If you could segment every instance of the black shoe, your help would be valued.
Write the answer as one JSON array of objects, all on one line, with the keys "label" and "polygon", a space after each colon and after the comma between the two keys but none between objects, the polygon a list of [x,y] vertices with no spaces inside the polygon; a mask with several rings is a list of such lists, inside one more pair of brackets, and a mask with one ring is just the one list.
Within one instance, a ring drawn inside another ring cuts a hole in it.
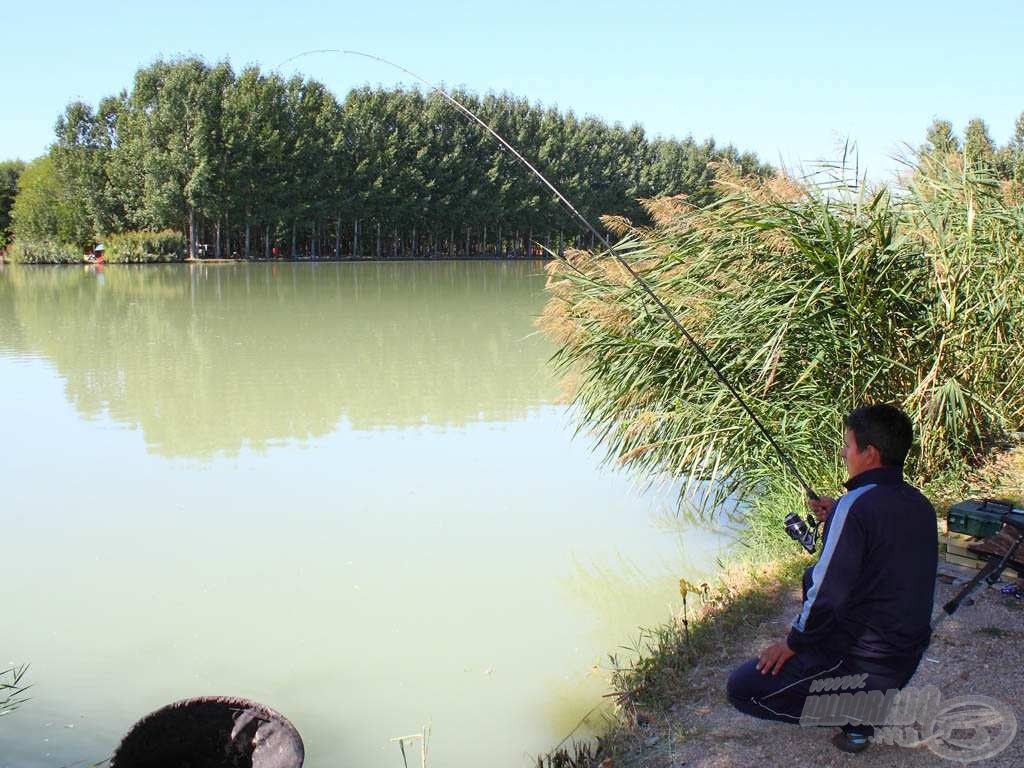
[{"label": "black shoe", "polygon": [[870,741],[867,735],[854,731],[841,731],[833,737],[832,742],[836,748],[843,752],[856,754],[865,751],[870,745]]}]

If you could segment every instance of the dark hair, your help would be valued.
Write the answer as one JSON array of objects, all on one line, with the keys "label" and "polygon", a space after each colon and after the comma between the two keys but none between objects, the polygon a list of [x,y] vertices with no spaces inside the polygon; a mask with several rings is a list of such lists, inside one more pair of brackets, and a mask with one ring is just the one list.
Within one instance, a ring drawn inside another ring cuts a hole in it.
[{"label": "dark hair", "polygon": [[877,404],[857,408],[844,419],[844,426],[853,432],[858,450],[863,451],[869,446],[874,446],[879,452],[882,466],[902,467],[913,442],[913,428],[910,418],[897,407],[887,404]]}]

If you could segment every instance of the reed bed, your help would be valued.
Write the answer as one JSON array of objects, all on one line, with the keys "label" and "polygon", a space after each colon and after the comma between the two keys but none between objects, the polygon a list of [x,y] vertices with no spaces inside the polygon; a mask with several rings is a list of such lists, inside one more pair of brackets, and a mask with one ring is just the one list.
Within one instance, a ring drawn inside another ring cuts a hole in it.
[{"label": "reed bed", "polygon": [[[715,173],[723,197],[701,208],[679,197],[644,202],[654,224],[643,228],[618,217],[604,221],[620,238],[616,249],[638,270],[722,368],[819,492],[834,492],[844,478],[838,454],[842,415],[865,402],[893,402],[913,415],[918,437],[907,470],[919,484],[963,472],[1024,422],[1024,213],[1021,190],[964,165],[959,155],[917,157],[901,179],[889,187],[872,187],[842,162],[805,179],[745,177],[725,166]],[[610,458],[646,476],[686,477],[682,495],[708,516],[728,499],[746,511],[743,542],[759,555],[792,546],[781,532],[781,515],[803,505],[801,489],[739,406],[662,314],[649,304],[611,257],[599,253],[573,252],[548,266],[550,299],[538,324],[559,345],[554,360],[570,381],[580,426],[600,435]]]}]

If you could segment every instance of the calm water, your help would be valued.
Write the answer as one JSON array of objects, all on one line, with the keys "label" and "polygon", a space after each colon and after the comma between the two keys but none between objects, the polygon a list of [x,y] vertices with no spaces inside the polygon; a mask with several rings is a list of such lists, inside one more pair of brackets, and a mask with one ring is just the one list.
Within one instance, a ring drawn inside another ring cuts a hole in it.
[{"label": "calm water", "polygon": [[669,491],[641,493],[626,477],[603,469],[587,435],[576,436],[547,359],[553,350],[531,325],[544,304],[542,265],[535,263],[397,263],[73,268],[7,268],[0,272],[0,562],[3,575],[1,663],[31,662],[32,701],[0,721],[0,766],[61,766],[106,758],[136,718],[175,699],[211,693],[253,697],[289,715],[305,739],[310,768],[402,766],[395,738],[432,725],[431,766],[527,765],[527,756],[552,748],[601,699],[607,653],[636,639],[637,627],[663,621],[677,604],[677,579],[710,572],[720,541],[677,523]]}]

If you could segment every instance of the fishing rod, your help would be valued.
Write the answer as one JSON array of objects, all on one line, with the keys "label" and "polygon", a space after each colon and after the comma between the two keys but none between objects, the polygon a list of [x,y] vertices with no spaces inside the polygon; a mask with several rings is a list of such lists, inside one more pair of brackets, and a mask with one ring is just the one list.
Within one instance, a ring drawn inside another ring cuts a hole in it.
[{"label": "fishing rod", "polygon": [[953,614],[983,580],[991,586],[997,582],[1003,572],[1010,564],[1016,552],[1024,543],[1024,529],[1019,529],[1019,532],[1009,545],[1006,552],[999,558],[993,555],[989,557],[985,566],[963,587],[961,591],[945,604],[936,614],[931,623],[931,627],[933,631],[947,618]]},{"label": "fishing rod", "polygon": [[[280,66],[303,56],[318,53],[337,53],[362,57],[395,68],[427,86],[433,92],[438,93],[468,118],[482,128],[544,184],[582,226],[598,240],[605,252],[616,260],[663,313],[704,362],[714,373],[719,381],[734,398],[772,447],[785,468],[789,470],[802,487],[810,500],[816,501],[819,497],[804,478],[791,458],[780,445],[699,341],[690,333],[650,286],[614,248],[610,242],[528,159],[480,117],[445,89],[403,66],[379,56],[359,51],[343,49],[319,49],[302,53],[285,60]],[[784,522],[787,533],[804,547],[808,552],[813,553],[816,540],[817,520],[809,514],[805,520],[795,513],[789,513]],[[567,259],[562,260],[579,272]]]}]

